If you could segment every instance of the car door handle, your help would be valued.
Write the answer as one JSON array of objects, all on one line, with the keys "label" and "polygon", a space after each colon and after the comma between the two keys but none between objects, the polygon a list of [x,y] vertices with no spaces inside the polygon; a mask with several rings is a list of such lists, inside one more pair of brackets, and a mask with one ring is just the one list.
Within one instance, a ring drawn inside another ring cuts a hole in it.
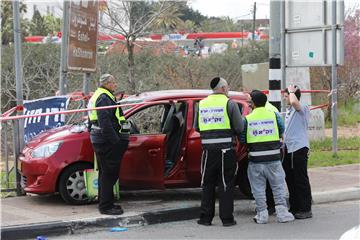
[{"label": "car door handle", "polygon": [[148,150],[148,153],[152,156],[156,156],[160,150],[160,148],[155,148],[157,149],[152,149]]}]

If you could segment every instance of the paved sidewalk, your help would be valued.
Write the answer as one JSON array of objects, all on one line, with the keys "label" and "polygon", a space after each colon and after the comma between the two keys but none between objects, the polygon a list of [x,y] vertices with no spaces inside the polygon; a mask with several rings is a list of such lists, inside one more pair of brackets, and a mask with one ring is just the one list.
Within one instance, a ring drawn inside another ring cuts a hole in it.
[{"label": "paved sidewalk", "polygon": [[[1,233],[2,239],[10,239],[33,238],[39,235],[63,234],[76,232],[91,227],[125,226],[150,224],[171,221],[193,219],[198,217],[201,191],[198,187],[197,189],[181,189],[161,191],[142,191],[126,192],[122,193],[122,198],[121,202],[125,212],[122,216],[108,216],[99,214],[96,203],[80,206],[74,206],[65,204],[58,195],[52,196],[31,196],[17,197],[2,199],[1,204]],[[310,169],[309,172],[313,195],[314,204],[318,204],[328,202],[360,199],[360,165],[357,164],[332,167],[318,168]],[[254,211],[255,207],[254,201],[241,199],[241,194],[236,193],[235,211]]]}]

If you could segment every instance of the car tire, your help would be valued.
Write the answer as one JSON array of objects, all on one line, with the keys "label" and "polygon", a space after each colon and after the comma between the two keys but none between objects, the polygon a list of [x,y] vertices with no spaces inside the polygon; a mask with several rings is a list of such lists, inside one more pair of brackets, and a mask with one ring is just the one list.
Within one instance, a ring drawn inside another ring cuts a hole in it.
[{"label": "car tire", "polygon": [[79,164],[72,165],[66,168],[61,175],[59,181],[59,192],[64,201],[69,204],[76,205],[80,205],[85,204],[89,202],[89,200],[86,194],[84,175],[83,170],[93,168],[92,164],[82,163],[77,163]]},{"label": "car tire", "polygon": [[248,178],[247,171],[248,165],[248,161],[246,160],[247,161],[242,161],[242,163],[239,163],[239,166],[237,178],[237,183],[240,190],[245,196],[251,199],[254,199],[251,191],[251,187]]}]

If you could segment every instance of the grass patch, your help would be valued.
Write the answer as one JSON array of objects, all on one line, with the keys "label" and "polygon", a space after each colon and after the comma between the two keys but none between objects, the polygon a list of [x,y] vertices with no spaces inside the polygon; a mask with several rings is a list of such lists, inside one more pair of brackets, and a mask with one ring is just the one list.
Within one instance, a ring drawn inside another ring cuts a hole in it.
[{"label": "grass patch", "polygon": [[340,150],[342,151],[338,151],[338,155],[337,157],[333,157],[333,155],[332,151],[311,151],[309,158],[309,167],[319,167],[332,166],[350,164],[360,164],[360,160],[359,151],[355,150],[354,151],[344,150]]},{"label": "grass patch", "polygon": [[[15,183],[15,175],[14,171],[11,171],[9,175],[9,181],[7,182],[6,176],[6,172],[2,171],[0,172],[1,178],[1,189],[14,189],[16,188]],[[0,197],[3,198],[14,196],[16,196],[16,192],[14,191],[12,192],[2,192],[0,193]]]},{"label": "grass patch", "polygon": [[332,151],[332,138],[325,138],[324,140],[316,141],[310,141],[310,148],[309,167],[320,167],[341,165],[348,164],[360,163],[360,156],[359,151],[360,141],[360,137],[351,137],[349,138],[339,138],[337,142],[338,152],[338,156],[334,158]]},{"label": "grass patch", "polygon": [[[340,102],[338,106],[337,117],[337,125],[346,127],[347,126],[356,126],[359,122],[360,124],[360,102],[355,100],[350,100],[347,104],[341,103]],[[325,123],[325,127],[327,128],[331,128],[332,127],[331,120],[327,120]]]},{"label": "grass patch", "polygon": [[[338,138],[337,144],[338,150],[359,150],[360,142],[360,137],[354,137],[346,138],[340,137],[342,138]],[[321,151],[332,151],[332,138],[325,138],[324,140],[316,141],[311,141],[310,144],[310,148],[312,152]]]}]

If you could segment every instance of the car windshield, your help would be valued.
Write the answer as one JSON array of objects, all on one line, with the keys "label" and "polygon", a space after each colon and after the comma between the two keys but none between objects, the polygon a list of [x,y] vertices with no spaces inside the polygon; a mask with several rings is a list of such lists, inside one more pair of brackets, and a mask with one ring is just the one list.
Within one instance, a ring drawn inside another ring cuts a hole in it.
[{"label": "car windshield", "polygon": [[[118,104],[124,105],[131,104],[136,104],[144,102],[144,98],[134,97],[130,97],[132,96],[125,98],[119,101],[118,100]],[[135,106],[136,105],[131,105],[127,106],[122,106],[123,111],[127,111]]]}]

